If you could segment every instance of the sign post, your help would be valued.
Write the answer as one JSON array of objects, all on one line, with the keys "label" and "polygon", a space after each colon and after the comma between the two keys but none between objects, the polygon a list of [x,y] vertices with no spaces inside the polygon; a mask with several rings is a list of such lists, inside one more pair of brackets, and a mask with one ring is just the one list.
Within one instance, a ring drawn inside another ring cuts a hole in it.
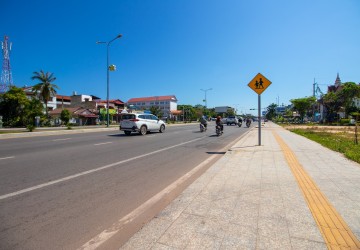
[{"label": "sign post", "polygon": [[265,90],[271,83],[267,78],[262,75],[263,74],[258,73],[249,83],[248,86],[254,91],[258,94],[258,145],[261,146],[261,95]]}]

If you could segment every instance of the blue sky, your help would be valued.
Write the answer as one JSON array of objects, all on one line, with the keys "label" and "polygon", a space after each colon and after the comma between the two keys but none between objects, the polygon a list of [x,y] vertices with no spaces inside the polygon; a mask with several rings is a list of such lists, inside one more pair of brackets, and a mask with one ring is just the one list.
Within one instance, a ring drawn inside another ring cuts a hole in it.
[{"label": "blue sky", "polygon": [[360,82],[360,0],[264,0],[254,1],[232,0],[123,0],[95,1],[1,0],[0,16],[1,20],[0,33],[2,39],[7,34],[13,44],[10,59],[14,84],[20,87],[35,84],[30,79],[33,72],[41,70],[53,72],[57,78],[55,82],[60,88],[57,94],[70,95],[75,91],[79,94],[90,94],[106,99],[106,46],[95,41],[111,41],[118,33],[124,36],[113,42],[110,48],[110,63],[117,65],[117,70],[110,73],[110,98],[125,101],[134,97],[166,95],[176,95],[179,104],[203,104],[204,91],[199,90],[213,88],[207,94],[208,107],[232,105],[241,112],[249,112],[249,108],[257,108],[257,95],[247,85],[257,73],[261,73],[273,82],[261,96],[263,109],[272,103],[289,104],[289,100],[312,95],[312,85],[315,79],[325,93],[328,85],[333,84],[338,72],[342,81]]}]

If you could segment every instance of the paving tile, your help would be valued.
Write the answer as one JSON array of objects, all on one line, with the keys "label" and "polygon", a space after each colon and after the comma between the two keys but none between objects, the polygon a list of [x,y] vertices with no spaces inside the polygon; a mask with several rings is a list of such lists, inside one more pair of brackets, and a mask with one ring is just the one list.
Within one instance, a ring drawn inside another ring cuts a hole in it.
[{"label": "paving tile", "polygon": [[312,240],[303,239],[299,238],[291,238],[291,243],[292,249],[301,250],[310,250],[308,249],[315,250],[326,250],[328,249],[325,243]]},{"label": "paving tile", "polygon": [[186,214],[182,214],[165,232],[157,242],[164,245],[176,248],[185,249],[188,244],[195,238],[196,229],[203,219],[202,217]]},{"label": "paving tile", "polygon": [[221,245],[221,249],[256,249],[257,236],[257,232],[256,228],[238,225],[239,224],[234,224],[230,223],[228,229],[227,233],[223,239],[223,241]]},{"label": "paving tile", "polygon": [[133,236],[125,245],[120,248],[120,249],[124,250],[137,249],[149,249],[154,245],[164,232],[168,229],[172,222],[172,221],[160,219],[158,218],[154,218],[139,231],[135,234]]},{"label": "paving tile", "polygon": [[222,240],[223,239],[219,238],[205,234],[196,233],[195,236],[192,241],[189,242],[185,249],[188,250],[209,250],[213,249],[215,250],[220,249],[221,244]]},{"label": "paving tile", "polygon": [[220,238],[223,238],[227,231],[229,223],[227,221],[211,218],[206,217],[201,219],[200,223],[196,223],[196,232],[202,234],[204,234]]},{"label": "paving tile", "polygon": [[260,250],[273,250],[277,249],[282,250],[287,249],[291,249],[291,243],[289,238],[279,238],[274,234],[268,237],[260,234],[257,243],[257,249]]}]

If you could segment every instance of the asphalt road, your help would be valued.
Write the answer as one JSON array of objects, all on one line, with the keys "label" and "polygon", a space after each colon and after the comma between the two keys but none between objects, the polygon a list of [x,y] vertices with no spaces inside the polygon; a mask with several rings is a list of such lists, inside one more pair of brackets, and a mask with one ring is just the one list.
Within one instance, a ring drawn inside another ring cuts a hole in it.
[{"label": "asphalt road", "polygon": [[[0,140],[0,249],[77,249],[127,215],[213,155],[221,156],[228,145],[238,139],[249,128],[225,125],[225,133],[219,137],[215,136],[214,124],[210,123],[208,131],[200,134],[198,125],[169,126],[164,133],[153,133],[143,136],[136,134],[125,136],[122,132],[116,131],[58,135]],[[148,218],[142,215],[131,227],[123,229],[130,233],[137,230]],[[155,214],[174,197],[169,197],[162,205],[152,209]],[[124,240],[127,235],[123,233],[119,240]]]}]

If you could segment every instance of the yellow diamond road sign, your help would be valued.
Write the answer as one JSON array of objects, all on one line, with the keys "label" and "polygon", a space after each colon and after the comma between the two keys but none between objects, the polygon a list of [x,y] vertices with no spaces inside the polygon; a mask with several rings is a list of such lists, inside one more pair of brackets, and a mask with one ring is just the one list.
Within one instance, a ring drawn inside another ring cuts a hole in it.
[{"label": "yellow diamond road sign", "polygon": [[258,94],[260,95],[271,83],[267,78],[262,75],[263,74],[258,73],[249,83],[248,86]]}]

